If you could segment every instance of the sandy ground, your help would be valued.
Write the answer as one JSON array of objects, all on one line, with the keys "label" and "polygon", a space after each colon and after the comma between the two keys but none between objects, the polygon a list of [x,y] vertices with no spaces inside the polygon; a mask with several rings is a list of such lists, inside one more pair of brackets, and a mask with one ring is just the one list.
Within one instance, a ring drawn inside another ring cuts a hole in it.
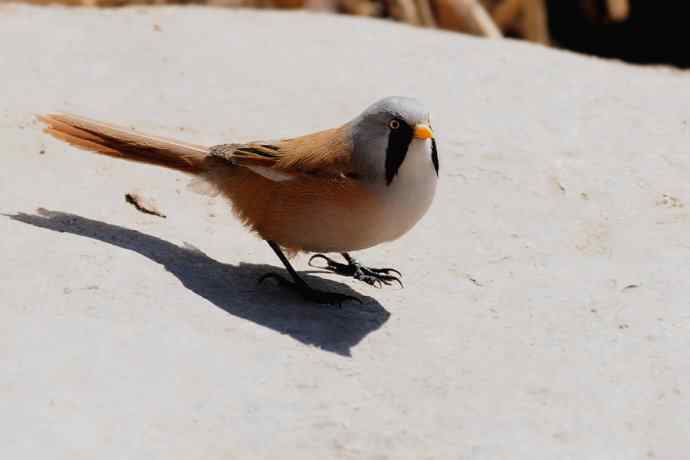
[{"label": "sandy ground", "polygon": [[[627,459],[679,459],[690,453],[690,158],[690,76],[658,69],[642,69],[510,41],[487,41],[371,20],[316,15],[189,8],[90,10],[9,6],[0,7],[0,140],[2,164],[0,168],[0,457],[6,459],[298,458]],[[376,289],[332,275],[311,274],[314,286],[360,295],[366,303],[337,309],[313,307],[274,286],[256,287],[257,277],[281,266],[267,245],[246,232],[229,214],[226,203],[187,192],[184,174],[89,155],[46,137],[32,118],[33,112],[70,111],[202,144],[296,135],[347,121],[375,99],[394,94],[415,96],[427,102],[439,140],[442,182],[430,214],[402,240],[358,254],[371,265],[392,265],[404,272],[405,289]],[[157,201],[167,219],[139,213],[123,196],[135,190]]]}]

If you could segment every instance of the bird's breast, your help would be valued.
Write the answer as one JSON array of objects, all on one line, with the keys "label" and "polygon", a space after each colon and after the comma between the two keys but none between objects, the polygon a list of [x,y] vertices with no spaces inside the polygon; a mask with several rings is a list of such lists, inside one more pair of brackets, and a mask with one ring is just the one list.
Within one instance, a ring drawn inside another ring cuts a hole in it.
[{"label": "bird's breast", "polygon": [[377,185],[374,194],[380,204],[380,214],[378,228],[380,242],[397,239],[411,229],[427,212],[433,200],[435,194],[438,178],[431,156],[430,141],[413,141],[409,148],[405,159],[390,185]]},{"label": "bird's breast", "polygon": [[367,183],[352,179],[332,180],[309,178],[275,182],[243,169],[233,179],[227,182],[225,193],[232,201],[236,212],[249,227],[256,231],[265,239],[274,241],[287,248],[312,252],[346,252],[364,249],[398,238],[411,229],[429,209],[435,193],[437,177],[427,145],[417,146],[413,143],[394,180],[387,186],[384,180],[374,183]]},{"label": "bird's breast", "polygon": [[413,141],[405,159],[391,183],[387,185],[383,180],[373,183],[354,185],[345,194],[335,195],[336,198],[323,206],[317,206],[312,216],[314,222],[313,231],[303,236],[305,243],[301,246],[308,251],[333,252],[346,252],[364,249],[399,238],[410,230],[426,214],[434,198],[438,179],[431,155],[431,141]]}]

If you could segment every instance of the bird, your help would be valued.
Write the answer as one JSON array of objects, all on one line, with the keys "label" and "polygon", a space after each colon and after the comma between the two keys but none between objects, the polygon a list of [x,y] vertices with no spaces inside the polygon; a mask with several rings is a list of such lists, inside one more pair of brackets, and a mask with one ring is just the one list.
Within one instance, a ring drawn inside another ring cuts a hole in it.
[{"label": "bird", "polygon": [[[341,126],[293,138],[205,146],[143,134],[134,130],[67,113],[55,113],[36,116],[45,126],[44,131],[56,138],[82,149],[103,155],[165,167],[191,174],[190,190],[212,196],[221,195],[228,200],[235,215],[246,227],[268,243],[288,272],[290,279],[276,273],[266,273],[259,281],[273,279],[281,285],[298,291],[305,300],[322,304],[340,305],[347,300],[362,302],[354,296],[318,290],[308,285],[290,263],[289,256],[302,252],[313,254],[307,263],[330,272],[354,278],[376,287],[397,282],[402,287],[400,271],[390,268],[372,268],[361,263],[349,253],[397,239],[406,233],[426,214],[434,198],[439,176],[439,157],[428,111],[419,100],[407,97],[394,96],[381,99]],[[346,263],[336,261],[323,253],[340,253]]]}]

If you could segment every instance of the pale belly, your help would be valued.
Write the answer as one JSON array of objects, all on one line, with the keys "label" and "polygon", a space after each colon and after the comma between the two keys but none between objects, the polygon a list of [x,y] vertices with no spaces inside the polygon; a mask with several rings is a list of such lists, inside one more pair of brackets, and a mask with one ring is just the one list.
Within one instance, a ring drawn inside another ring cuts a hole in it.
[{"label": "pale belly", "polygon": [[307,212],[298,212],[292,228],[296,230],[285,236],[285,245],[295,247],[308,252],[347,252],[365,249],[400,237],[409,231],[427,212],[433,200],[437,184],[437,176],[430,159],[427,155],[407,158],[396,177],[389,186],[384,183],[363,186],[367,189],[363,197],[346,203],[341,201],[319,204],[317,200]]}]

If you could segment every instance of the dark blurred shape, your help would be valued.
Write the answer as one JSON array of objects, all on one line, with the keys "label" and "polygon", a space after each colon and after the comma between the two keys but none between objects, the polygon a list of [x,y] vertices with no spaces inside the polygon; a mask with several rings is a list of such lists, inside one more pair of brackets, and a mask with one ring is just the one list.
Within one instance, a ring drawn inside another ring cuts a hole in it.
[{"label": "dark blurred shape", "polygon": [[55,3],[76,6],[106,7],[132,5],[200,4],[212,6],[270,8],[302,8],[333,13],[337,12],[361,16],[382,17],[418,26],[456,31],[491,38],[511,37],[588,54],[645,64],[666,64],[686,68],[690,67],[690,54],[684,27],[690,12],[690,0],[667,1],[639,0],[13,0],[45,5]]},{"label": "dark blurred shape", "polygon": [[627,18],[612,16],[610,9],[610,0],[547,0],[550,36],[557,46],[593,55],[616,58],[635,63],[656,64],[670,64],[685,68],[690,67],[690,50],[688,46],[687,23],[690,4],[687,0],[673,1],[630,0],[627,12]]}]

